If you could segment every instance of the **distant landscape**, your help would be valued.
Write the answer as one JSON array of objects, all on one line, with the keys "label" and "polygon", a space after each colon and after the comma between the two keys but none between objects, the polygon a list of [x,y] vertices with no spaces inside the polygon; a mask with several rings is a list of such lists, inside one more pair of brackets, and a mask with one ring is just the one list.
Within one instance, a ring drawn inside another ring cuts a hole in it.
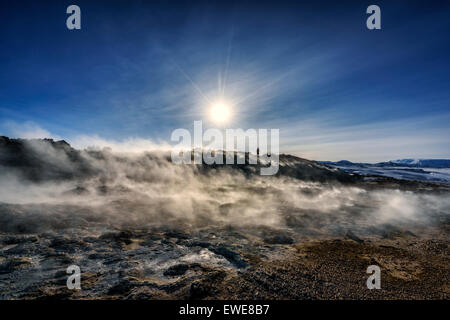
[{"label": "distant landscape", "polygon": [[401,179],[427,181],[446,182],[450,182],[450,159],[402,159],[400,160],[393,160],[385,162],[375,163],[355,163],[345,160],[335,162],[329,161],[322,161],[320,162],[343,170],[347,172],[368,176],[383,176]]}]

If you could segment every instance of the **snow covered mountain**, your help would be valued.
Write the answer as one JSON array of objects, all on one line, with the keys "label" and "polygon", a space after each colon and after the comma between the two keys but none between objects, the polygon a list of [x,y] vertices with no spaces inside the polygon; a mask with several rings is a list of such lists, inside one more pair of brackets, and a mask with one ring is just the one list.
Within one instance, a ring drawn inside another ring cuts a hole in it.
[{"label": "snow covered mountain", "polygon": [[431,168],[450,168],[450,159],[401,159],[397,160],[393,160],[389,163],[398,164],[404,166],[414,167]]},{"label": "snow covered mountain", "polygon": [[399,167],[426,168],[450,168],[450,159],[399,159],[397,160],[392,160],[385,162],[381,162],[372,164],[370,163],[363,163],[353,162],[346,160],[341,160],[336,162],[330,161],[318,161],[327,165],[336,166],[359,167]]},{"label": "snow covered mountain", "polygon": [[400,179],[424,181],[445,182],[450,182],[450,159],[401,159],[389,161],[371,164],[372,163],[355,163],[345,160],[335,162],[329,161],[321,161],[325,164],[345,171],[351,173],[355,173],[360,175],[373,176],[385,176]]}]

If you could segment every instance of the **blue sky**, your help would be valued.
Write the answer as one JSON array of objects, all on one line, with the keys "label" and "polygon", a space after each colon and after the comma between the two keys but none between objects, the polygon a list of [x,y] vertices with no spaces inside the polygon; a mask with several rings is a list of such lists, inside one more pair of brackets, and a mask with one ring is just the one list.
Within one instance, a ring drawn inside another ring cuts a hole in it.
[{"label": "blue sky", "polygon": [[[52,137],[65,139],[79,147],[95,144],[110,144],[117,147],[159,145],[169,141],[171,132],[177,128],[191,129],[194,120],[203,120],[209,127],[207,111],[213,101],[220,99],[233,103],[233,115],[228,128],[280,128],[280,150],[315,160],[381,161],[408,157],[431,158],[450,158],[450,3],[442,1],[315,1],[311,4],[282,1],[15,1],[7,0],[0,3],[0,134],[15,137]],[[82,30],[71,31],[66,28],[66,8],[71,4],[79,4],[82,16]],[[382,30],[369,31],[366,27],[366,7],[375,3],[381,7]]]}]

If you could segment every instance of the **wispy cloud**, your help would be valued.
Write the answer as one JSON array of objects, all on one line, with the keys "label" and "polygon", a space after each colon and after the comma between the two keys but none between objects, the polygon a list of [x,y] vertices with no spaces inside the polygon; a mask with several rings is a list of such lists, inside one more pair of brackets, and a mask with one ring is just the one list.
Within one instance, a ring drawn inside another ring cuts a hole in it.
[{"label": "wispy cloud", "polygon": [[313,119],[292,123],[284,123],[278,124],[285,129],[280,131],[282,149],[286,152],[293,153],[306,158],[318,160],[345,160],[368,162],[375,162],[406,158],[450,158],[449,144],[450,128],[444,124],[450,120],[449,116],[412,117],[396,120],[371,122],[371,123],[352,125],[336,125],[324,119]]},{"label": "wispy cloud", "polygon": [[57,135],[50,133],[48,130],[44,129],[36,123],[29,121],[22,123],[11,121],[7,121],[0,124],[0,129],[5,132],[5,134],[11,137],[27,139],[54,138],[52,139],[60,140],[61,138]]},{"label": "wispy cloud", "polygon": [[70,139],[70,143],[76,148],[80,149],[93,148],[110,148],[117,152],[133,153],[137,153],[149,151],[166,151],[170,150],[171,146],[167,143],[162,141],[156,142],[152,140],[135,137],[131,137],[120,140],[105,139],[96,135],[92,136],[84,135],[80,135]]}]

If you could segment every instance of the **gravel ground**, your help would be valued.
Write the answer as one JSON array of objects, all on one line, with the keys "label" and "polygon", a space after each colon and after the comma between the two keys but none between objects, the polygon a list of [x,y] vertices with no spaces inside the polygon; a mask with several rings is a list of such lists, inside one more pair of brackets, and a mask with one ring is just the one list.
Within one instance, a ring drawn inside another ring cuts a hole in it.
[{"label": "gravel ground", "polygon": [[[87,231],[76,230],[59,235],[55,233],[16,235],[1,234],[0,269],[0,299],[40,299],[45,298],[68,299],[449,299],[449,252],[448,229],[442,227],[411,231],[398,230],[382,235],[370,235],[362,237],[351,231],[338,238],[317,239],[291,234],[280,234],[279,230],[265,228],[243,229],[230,228],[212,229],[208,228],[189,233],[187,229],[157,230],[120,230],[113,231],[89,230],[89,236],[83,235]],[[80,265],[82,290],[69,290],[66,286],[66,268],[73,264]],[[381,290],[370,290],[366,288],[367,267],[374,264],[381,268]]]}]

